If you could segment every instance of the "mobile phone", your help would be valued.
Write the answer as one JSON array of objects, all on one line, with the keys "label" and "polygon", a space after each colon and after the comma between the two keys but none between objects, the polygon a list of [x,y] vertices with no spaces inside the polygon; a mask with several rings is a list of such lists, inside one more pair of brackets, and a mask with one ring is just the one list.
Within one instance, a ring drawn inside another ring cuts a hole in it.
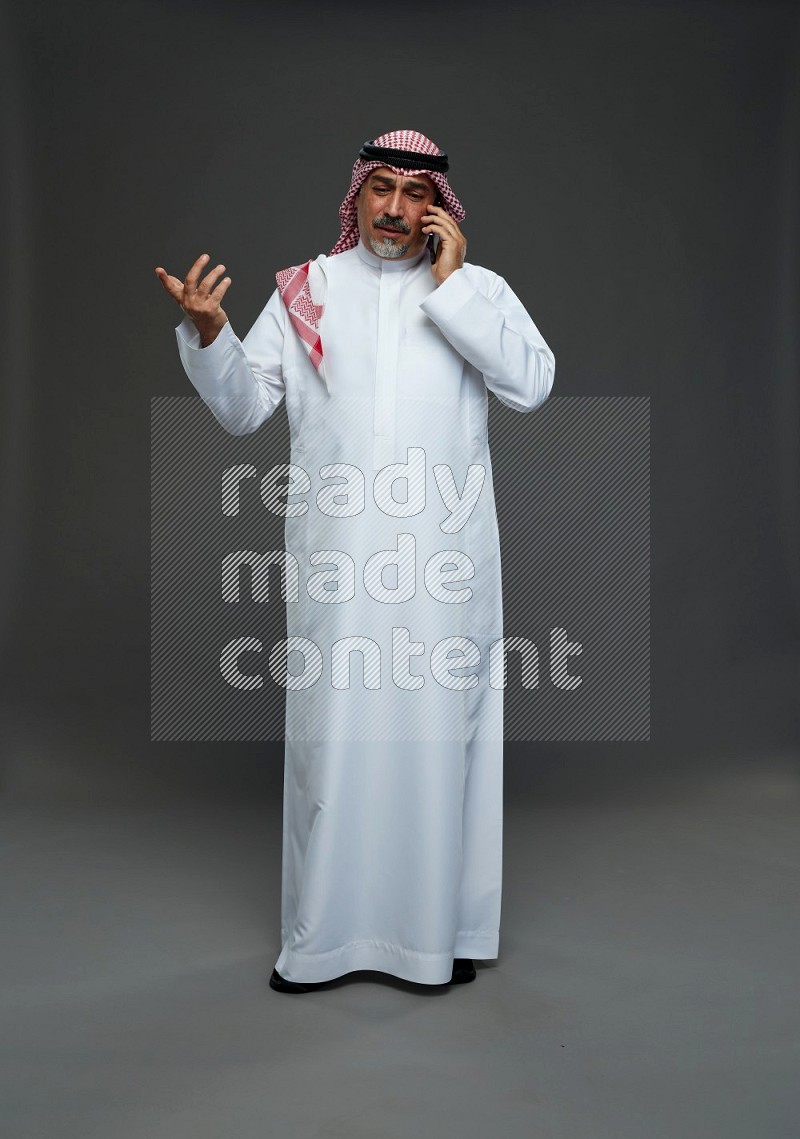
[{"label": "mobile phone", "polygon": [[[432,233],[431,252],[432,250],[431,257],[432,261],[435,261],[438,255],[439,235],[435,233]],[[443,203],[441,196],[437,192],[434,202],[435,206],[441,207]]]}]

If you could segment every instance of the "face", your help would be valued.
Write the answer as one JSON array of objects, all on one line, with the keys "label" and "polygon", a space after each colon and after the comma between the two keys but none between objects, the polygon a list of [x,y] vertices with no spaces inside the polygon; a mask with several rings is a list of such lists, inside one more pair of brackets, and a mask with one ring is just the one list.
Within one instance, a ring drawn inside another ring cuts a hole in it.
[{"label": "face", "polygon": [[357,195],[358,223],[361,240],[376,256],[393,259],[410,258],[421,252],[428,239],[428,234],[422,232],[422,219],[437,196],[436,186],[426,174],[404,177],[383,166],[371,171],[361,186]]}]

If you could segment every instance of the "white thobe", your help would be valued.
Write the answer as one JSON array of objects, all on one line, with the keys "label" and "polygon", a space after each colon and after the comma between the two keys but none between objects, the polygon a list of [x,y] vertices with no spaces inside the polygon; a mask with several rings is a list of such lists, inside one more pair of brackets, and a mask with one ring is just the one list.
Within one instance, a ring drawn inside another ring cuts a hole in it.
[{"label": "white thobe", "polygon": [[[324,981],[354,970],[379,970],[419,983],[448,982],[454,957],[497,958],[501,903],[503,745],[502,684],[490,683],[490,646],[502,638],[501,566],[487,427],[487,389],[512,408],[529,412],[546,400],[554,380],[554,356],[524,307],[502,277],[468,262],[437,287],[427,251],[410,260],[380,259],[360,243],[350,251],[315,260],[328,285],[320,327],[327,385],[309,360],[276,289],[243,342],[228,323],[205,349],[188,317],[176,329],[181,360],[192,383],[225,429],[237,436],[255,431],[286,398],[291,438],[292,483],[288,500],[300,513],[286,515],[286,549],[298,560],[300,585],[297,600],[287,599],[287,633],[304,651],[286,667],[305,686],[287,690],[284,780],[280,974],[291,981]],[[379,551],[394,551],[396,566],[382,565]],[[460,495],[472,507],[458,514]]]}]

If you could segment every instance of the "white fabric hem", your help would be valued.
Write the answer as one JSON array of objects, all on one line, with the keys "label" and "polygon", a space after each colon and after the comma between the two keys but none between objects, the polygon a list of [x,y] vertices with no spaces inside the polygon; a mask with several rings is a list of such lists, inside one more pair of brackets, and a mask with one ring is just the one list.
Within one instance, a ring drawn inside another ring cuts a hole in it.
[{"label": "white fabric hem", "polygon": [[479,930],[458,932],[454,952],[438,953],[425,953],[406,949],[398,945],[371,940],[350,942],[334,950],[319,954],[310,954],[290,949],[285,945],[274,967],[283,978],[290,981],[315,983],[334,979],[353,971],[367,970],[385,972],[405,980],[425,984],[444,984],[450,982],[454,958],[495,959],[498,955],[499,931]]}]

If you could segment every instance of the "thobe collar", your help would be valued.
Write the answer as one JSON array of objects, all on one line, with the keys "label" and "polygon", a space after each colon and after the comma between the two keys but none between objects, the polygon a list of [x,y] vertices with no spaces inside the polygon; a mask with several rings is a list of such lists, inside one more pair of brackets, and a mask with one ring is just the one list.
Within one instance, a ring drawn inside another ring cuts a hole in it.
[{"label": "thobe collar", "polygon": [[381,258],[366,247],[360,239],[356,247],[358,255],[363,262],[383,272],[394,272],[408,270],[417,267],[425,256],[430,256],[428,245],[424,246],[420,253],[411,258],[395,259]]}]

